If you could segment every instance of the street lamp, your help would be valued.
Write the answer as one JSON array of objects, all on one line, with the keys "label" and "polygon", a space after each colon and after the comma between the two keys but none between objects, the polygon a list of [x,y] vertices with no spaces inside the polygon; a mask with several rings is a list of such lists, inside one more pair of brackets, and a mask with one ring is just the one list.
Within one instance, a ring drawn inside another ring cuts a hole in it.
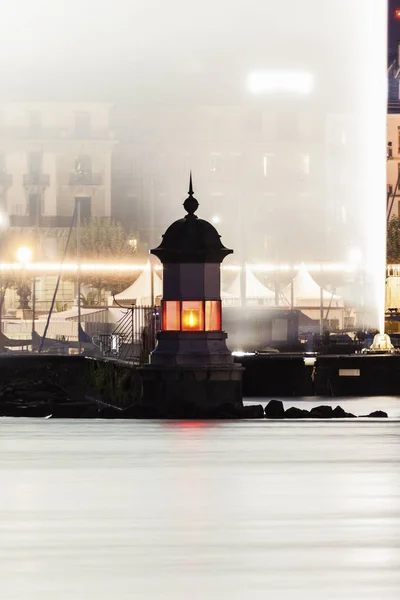
[{"label": "street lamp", "polygon": [[32,259],[32,252],[30,248],[26,247],[20,247],[17,251],[16,255],[17,259],[21,264],[25,265],[31,261]]},{"label": "street lamp", "polygon": [[16,255],[18,260],[24,268],[22,280],[20,285],[17,290],[20,301],[18,308],[25,310],[30,309],[29,305],[29,301],[31,294],[31,290],[26,281],[26,268],[27,264],[31,261],[32,257],[32,252],[30,248],[26,247],[20,247],[17,251]]},{"label": "street lamp", "polygon": [[8,226],[8,216],[6,213],[2,212],[0,212],[0,229],[3,230],[7,228]]}]

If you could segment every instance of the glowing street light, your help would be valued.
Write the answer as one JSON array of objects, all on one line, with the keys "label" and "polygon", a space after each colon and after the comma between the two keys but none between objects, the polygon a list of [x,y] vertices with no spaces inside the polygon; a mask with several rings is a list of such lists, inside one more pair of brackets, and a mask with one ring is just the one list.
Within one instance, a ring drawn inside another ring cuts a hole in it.
[{"label": "glowing street light", "polygon": [[32,252],[30,248],[26,247],[20,247],[17,251],[16,255],[17,259],[20,263],[25,264],[29,263],[32,259]]},{"label": "glowing street light", "polygon": [[219,224],[221,220],[219,216],[218,217],[217,215],[212,217],[212,223],[215,225]]},{"label": "glowing street light", "polygon": [[5,229],[8,225],[8,215],[4,213],[0,212],[0,229]]}]

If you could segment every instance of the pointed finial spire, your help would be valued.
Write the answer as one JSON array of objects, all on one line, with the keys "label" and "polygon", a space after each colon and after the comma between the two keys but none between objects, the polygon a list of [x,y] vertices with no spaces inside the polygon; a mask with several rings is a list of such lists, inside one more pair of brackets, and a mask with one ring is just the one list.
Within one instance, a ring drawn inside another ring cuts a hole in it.
[{"label": "pointed finial spire", "polygon": [[194,191],[193,193],[192,177],[192,173],[190,170],[190,174],[189,189],[189,196],[193,196]]},{"label": "pointed finial spire", "polygon": [[192,173],[190,170],[189,189],[189,195],[187,199],[185,201],[183,205],[188,214],[185,218],[190,218],[188,217],[196,218],[198,217],[194,215],[199,205],[198,201],[194,198],[193,193]]}]

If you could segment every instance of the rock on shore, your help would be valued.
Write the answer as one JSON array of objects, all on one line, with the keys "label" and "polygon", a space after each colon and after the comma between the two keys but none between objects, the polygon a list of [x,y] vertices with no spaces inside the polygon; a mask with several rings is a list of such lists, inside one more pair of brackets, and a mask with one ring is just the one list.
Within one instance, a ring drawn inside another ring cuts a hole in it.
[{"label": "rock on shore", "polygon": [[[285,408],[282,401],[274,399],[268,402],[264,410],[261,404],[255,405],[238,406],[230,403],[224,403],[216,407],[198,407],[189,400],[178,398],[172,398],[162,410],[153,407],[140,404],[134,404],[124,409],[104,404],[98,400],[86,397],[81,399],[71,398],[69,393],[56,384],[46,381],[32,381],[16,382],[5,384],[0,389],[0,417],[19,417],[91,419],[217,419],[261,419],[265,418],[274,420],[321,419],[343,419],[355,418],[354,414],[346,412],[341,406],[334,407],[326,405],[314,406],[310,411],[296,407]],[[380,410],[364,416],[371,418],[388,418],[388,414]]]},{"label": "rock on shore", "polygon": [[[356,418],[356,415],[347,412],[340,406],[333,408],[332,406],[324,405],[313,407],[310,411],[296,407],[291,407],[285,410],[283,403],[278,400],[271,400],[266,406],[264,410],[267,419],[333,419]],[[388,418],[388,413],[381,411],[376,411],[368,415],[364,415],[365,417],[374,418]]]}]

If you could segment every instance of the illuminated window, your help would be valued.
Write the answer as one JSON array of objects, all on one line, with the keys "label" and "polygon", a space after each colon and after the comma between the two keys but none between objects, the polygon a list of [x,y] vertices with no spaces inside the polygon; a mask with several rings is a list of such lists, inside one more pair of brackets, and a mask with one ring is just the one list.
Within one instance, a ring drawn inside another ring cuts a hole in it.
[{"label": "illuminated window", "polygon": [[162,329],[165,331],[180,331],[180,301],[165,301],[163,304],[163,310]]},{"label": "illuminated window", "polygon": [[221,301],[206,301],[205,306],[205,331],[219,331],[221,328]]},{"label": "illuminated window", "polygon": [[303,154],[301,158],[301,167],[302,175],[307,177],[308,176],[310,175],[310,156],[306,154]]},{"label": "illuminated window", "polygon": [[273,168],[272,168],[275,154],[271,153],[267,153],[269,154],[264,154],[263,159],[263,174],[266,179],[270,178],[273,171]]},{"label": "illuminated window", "polygon": [[92,161],[90,156],[85,154],[86,155],[80,155],[75,158],[75,172],[76,178],[78,182],[90,182],[91,177],[92,173]]},{"label": "illuminated window", "polygon": [[182,326],[182,331],[204,331],[204,305],[202,301],[183,301],[182,304],[181,320]]},{"label": "illuminated window", "polygon": [[28,154],[28,171],[30,175],[34,175],[35,176],[40,174],[42,167],[42,153],[37,151],[33,151]]},{"label": "illuminated window", "polygon": [[221,331],[221,300],[211,300],[203,301],[163,301],[163,310],[162,329],[165,331]]}]

